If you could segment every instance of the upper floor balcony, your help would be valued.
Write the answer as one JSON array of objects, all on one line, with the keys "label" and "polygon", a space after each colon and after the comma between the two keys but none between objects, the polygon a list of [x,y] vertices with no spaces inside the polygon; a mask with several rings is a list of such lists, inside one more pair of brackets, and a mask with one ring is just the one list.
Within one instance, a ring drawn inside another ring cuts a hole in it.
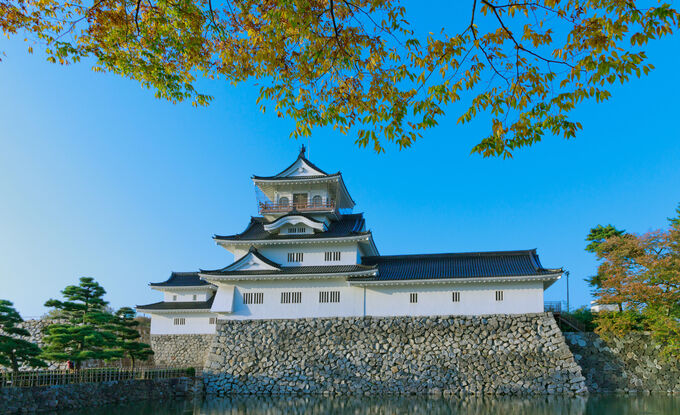
[{"label": "upper floor balcony", "polygon": [[278,203],[270,202],[259,202],[259,213],[263,215],[268,214],[288,213],[294,210],[300,212],[334,212],[336,209],[336,204],[334,200],[330,199],[323,200],[321,197],[315,197],[309,200],[296,200],[291,203],[286,197],[280,198]]}]

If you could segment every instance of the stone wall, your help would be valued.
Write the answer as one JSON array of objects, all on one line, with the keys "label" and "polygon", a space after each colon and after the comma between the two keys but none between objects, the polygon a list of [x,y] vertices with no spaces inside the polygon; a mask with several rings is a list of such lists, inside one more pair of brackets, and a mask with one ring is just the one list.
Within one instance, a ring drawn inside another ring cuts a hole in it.
[{"label": "stone wall", "polygon": [[566,340],[576,360],[580,364],[583,374],[586,379],[586,385],[591,392],[659,392],[659,391],[680,393],[680,363],[666,358],[661,355],[659,346],[654,344],[648,334],[638,333],[632,333],[620,338],[613,337],[606,340],[594,333],[565,333]]},{"label": "stone wall", "polygon": [[184,334],[182,335],[151,335],[151,346],[154,352],[154,360],[155,364],[161,366],[184,367],[195,367],[200,369],[204,366],[207,353],[213,341],[214,334]]},{"label": "stone wall", "polygon": [[307,394],[504,394],[513,395],[586,393],[584,378],[551,314],[508,315],[481,316],[358,318],[229,321],[218,323],[217,334],[210,350],[204,371],[206,393],[220,395],[234,393],[259,394],[298,393]]},{"label": "stone wall", "polygon": [[73,409],[149,399],[166,399],[202,393],[202,380],[188,377],[184,378],[152,380],[135,380],[77,384],[26,388],[0,388],[0,413],[9,415],[19,413]]},{"label": "stone wall", "polygon": [[[29,331],[30,335],[28,338],[24,337],[20,337],[23,339],[37,344],[42,349],[45,345],[43,341],[44,336],[43,332],[44,328],[51,324],[54,324],[54,321],[38,319],[34,320],[27,320],[17,325]],[[37,370],[47,370],[66,369],[67,367],[66,363],[53,362],[47,361],[48,367],[46,368],[40,368]],[[22,370],[34,370],[31,368],[22,368]]]}]

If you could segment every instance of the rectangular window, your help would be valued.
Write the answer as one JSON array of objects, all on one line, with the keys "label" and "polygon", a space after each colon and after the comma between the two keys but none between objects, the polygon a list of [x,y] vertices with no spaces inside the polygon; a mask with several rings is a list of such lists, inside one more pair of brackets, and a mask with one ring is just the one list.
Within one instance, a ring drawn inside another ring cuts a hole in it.
[{"label": "rectangular window", "polygon": [[286,304],[301,303],[301,292],[282,292],[281,295],[281,302],[282,304]]},{"label": "rectangular window", "polygon": [[196,301],[197,299],[197,295],[193,295],[192,299],[193,297],[193,301]]},{"label": "rectangular window", "polygon": [[287,256],[288,262],[303,262],[303,254],[302,252],[298,252],[296,253],[288,253]]},{"label": "rectangular window", "polygon": [[214,325],[212,324],[216,324],[217,318],[215,317],[210,317],[209,320],[209,324]]},{"label": "rectangular window", "polygon": [[174,322],[173,320],[174,325],[185,325],[185,318],[174,318]]},{"label": "rectangular window", "polygon": [[177,301],[177,295],[173,295],[172,299],[173,301]]},{"label": "rectangular window", "polygon": [[503,301],[504,297],[504,295],[503,291],[499,290],[495,292],[496,301]]},{"label": "rectangular window", "polygon": [[290,227],[292,228],[288,228],[287,232],[290,234],[295,234],[306,233],[306,228],[302,227]]},{"label": "rectangular window", "polygon": [[326,252],[324,253],[324,257],[325,261],[329,262],[330,261],[340,261],[341,257],[341,252],[339,251],[333,251],[331,252]]},{"label": "rectangular window", "polygon": [[339,303],[340,301],[340,292],[338,291],[320,291],[319,294],[319,303]]},{"label": "rectangular window", "polygon": [[263,293],[259,292],[260,293],[257,292],[253,293],[244,293],[243,296],[243,304],[263,304]]},{"label": "rectangular window", "polygon": [[410,303],[417,303],[418,301],[418,294],[416,293],[410,293]]},{"label": "rectangular window", "polygon": [[452,293],[452,301],[455,302],[460,302],[460,292],[456,291],[455,291],[453,292]]}]

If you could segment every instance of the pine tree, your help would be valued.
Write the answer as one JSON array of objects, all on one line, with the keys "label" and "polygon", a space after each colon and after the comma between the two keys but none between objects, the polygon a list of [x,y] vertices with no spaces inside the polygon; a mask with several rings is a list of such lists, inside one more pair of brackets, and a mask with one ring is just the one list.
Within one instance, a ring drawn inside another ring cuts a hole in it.
[{"label": "pine tree", "polygon": [[123,307],[116,312],[116,318],[113,323],[113,329],[117,336],[118,340],[118,347],[122,352],[124,356],[130,358],[131,362],[131,369],[134,370],[136,360],[146,360],[153,355],[150,345],[137,341],[141,336],[138,330],[139,322],[134,319],[136,314],[132,308],[128,307]]},{"label": "pine tree", "polygon": [[37,345],[26,340],[17,337],[26,337],[30,336],[29,331],[16,325],[24,321],[14,307],[12,302],[5,300],[0,300],[0,365],[11,368],[14,373],[19,371],[20,366],[41,367],[46,367],[47,365],[44,361],[39,358],[42,351]]},{"label": "pine tree", "polygon": [[44,354],[45,358],[55,361],[73,361],[79,370],[83,361],[93,359],[108,360],[122,357],[122,353],[117,347],[117,338],[111,327],[116,317],[106,311],[107,302],[102,298],[106,291],[91,277],[81,277],[79,286],[68,286],[62,291],[65,301],[51,299],[45,303],[45,306],[54,308],[65,322],[59,322],[46,327],[44,340],[45,344]]}]

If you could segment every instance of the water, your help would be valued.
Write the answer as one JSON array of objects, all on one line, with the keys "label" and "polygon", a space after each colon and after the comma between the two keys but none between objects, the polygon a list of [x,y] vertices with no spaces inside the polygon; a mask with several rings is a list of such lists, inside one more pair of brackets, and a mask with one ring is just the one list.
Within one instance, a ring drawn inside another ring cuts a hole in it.
[{"label": "water", "polygon": [[131,404],[110,406],[73,411],[60,411],[58,415],[191,415],[263,415],[296,414],[323,415],[327,414],[346,415],[368,414],[373,415],[404,414],[418,414],[437,415],[441,414],[508,415],[609,415],[680,415],[680,396],[656,395],[638,396],[618,395],[588,396],[586,397],[495,398],[445,398],[389,396],[373,397],[307,397],[285,396],[266,397],[256,396],[241,396],[225,398],[209,398],[205,400],[178,400],[163,402],[144,401]]}]

